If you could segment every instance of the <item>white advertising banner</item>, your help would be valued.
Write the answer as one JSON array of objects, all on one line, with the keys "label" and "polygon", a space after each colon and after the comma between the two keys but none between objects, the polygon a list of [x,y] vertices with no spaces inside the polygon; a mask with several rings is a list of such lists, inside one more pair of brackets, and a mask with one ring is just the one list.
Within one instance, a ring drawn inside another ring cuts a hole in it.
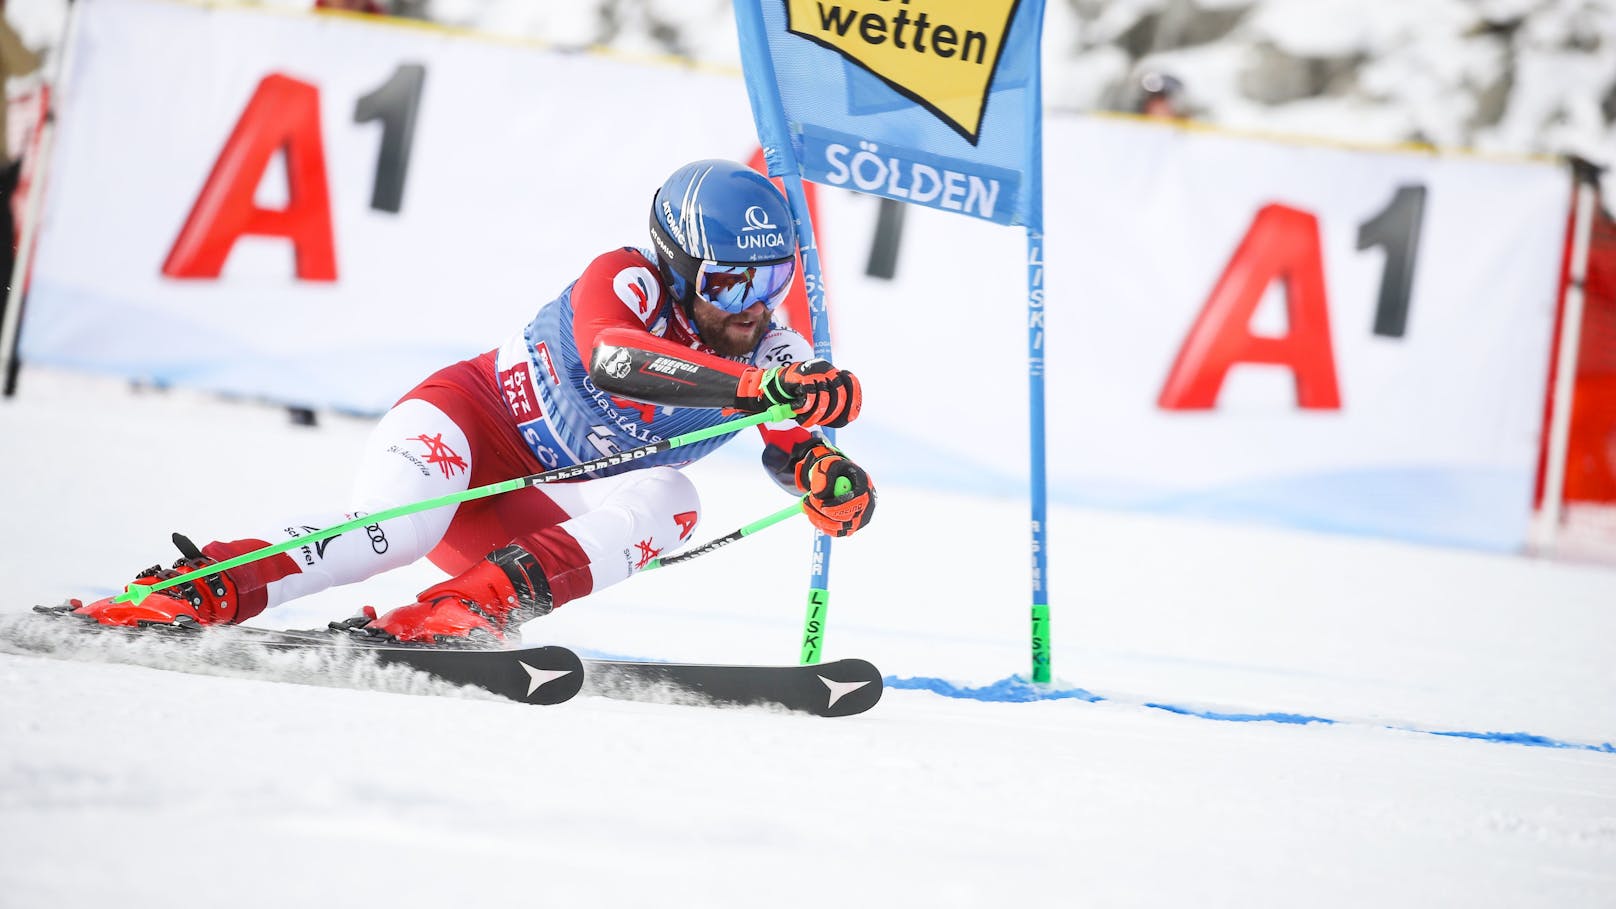
[{"label": "white advertising banner", "polygon": [[[1100,224],[1069,206],[1051,205],[1049,230],[1069,257],[1050,265],[1051,298],[1081,300],[1086,319],[1053,326],[1051,355],[1072,372],[1062,386],[1080,390],[1050,444],[1081,453],[1069,476],[1090,478],[1095,498],[1216,516],[1238,512],[1331,530],[1353,530],[1513,550],[1522,544],[1530,513],[1570,189],[1568,173],[1556,165],[1302,146],[1093,120],[1065,132],[1061,199],[1082,200],[1082,209],[1128,213]],[[1084,424],[1107,427],[1097,440]]]},{"label": "white advertising banner", "polygon": [[[336,17],[136,0],[82,0],[73,70],[65,79],[58,141],[23,338],[24,360],[134,375],[317,406],[382,411],[433,368],[489,350],[562,290],[591,258],[619,244],[645,244],[650,194],[681,162],[704,157],[744,157],[756,145],[742,84],[734,78],[478,40],[429,29]],[[680,112],[669,108],[679,99],[705,99]]]},{"label": "white advertising banner", "polygon": [[[565,287],[589,259],[617,245],[645,245],[650,193],[676,166],[700,157],[748,158],[756,140],[741,78],[498,43],[432,30],[342,18],[136,0],[80,0],[78,46],[67,83],[23,335],[24,361],[138,376],[311,406],[379,412],[432,369],[492,348]],[[1050,495],[1053,501],[1243,519],[1500,549],[1525,541],[1570,183],[1554,164],[1302,145],[1115,119],[1064,117],[1045,122],[1046,318]],[[820,186],[817,215],[838,360],[864,378],[866,415],[839,438],[877,475],[899,481],[1024,496],[1027,452],[1025,241],[1019,232],[911,206],[898,228],[874,199]]]},{"label": "white advertising banner", "polygon": [[[1046,357],[1049,479],[1052,501],[1201,517],[1255,519],[1302,527],[1507,550],[1522,546],[1530,512],[1570,185],[1566,171],[1551,163],[1302,145],[1100,116],[1046,121]],[[837,351],[865,374],[869,412],[905,409],[917,426],[950,428],[942,436],[915,434],[898,447],[949,453],[931,468],[939,484],[1025,491],[1025,322],[1018,318],[1023,238],[913,208],[906,221],[898,272],[889,296],[848,300],[848,287],[879,294],[831,266],[827,278],[841,326]],[[970,377],[944,382],[935,364],[919,372],[881,357],[898,338],[917,357],[952,351]],[[832,244],[826,256],[832,266],[853,263]]]}]

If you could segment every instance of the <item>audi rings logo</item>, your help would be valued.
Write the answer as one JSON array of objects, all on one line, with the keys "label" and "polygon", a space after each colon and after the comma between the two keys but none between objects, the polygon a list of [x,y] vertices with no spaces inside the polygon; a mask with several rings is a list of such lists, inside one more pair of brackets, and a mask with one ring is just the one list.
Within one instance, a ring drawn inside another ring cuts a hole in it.
[{"label": "audi rings logo", "polygon": [[[372,549],[378,555],[385,554],[389,548],[389,541],[379,523],[367,525],[363,528],[368,535]],[[355,513],[350,517],[355,518],[364,516],[364,513]]]},{"label": "audi rings logo", "polygon": [[743,230],[749,231],[756,230],[777,230],[779,226],[769,221],[768,215],[761,206],[754,205],[748,207],[744,213],[745,226]]}]

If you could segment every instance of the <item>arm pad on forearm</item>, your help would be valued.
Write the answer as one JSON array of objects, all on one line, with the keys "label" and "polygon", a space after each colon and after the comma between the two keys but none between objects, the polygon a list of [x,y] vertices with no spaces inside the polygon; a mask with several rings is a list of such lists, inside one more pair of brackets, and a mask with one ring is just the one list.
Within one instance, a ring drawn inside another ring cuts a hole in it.
[{"label": "arm pad on forearm", "polygon": [[603,391],[649,403],[673,406],[726,408],[736,406],[739,377],[697,360],[696,356],[686,357],[637,347],[601,342],[594,346],[589,375],[594,384]]}]

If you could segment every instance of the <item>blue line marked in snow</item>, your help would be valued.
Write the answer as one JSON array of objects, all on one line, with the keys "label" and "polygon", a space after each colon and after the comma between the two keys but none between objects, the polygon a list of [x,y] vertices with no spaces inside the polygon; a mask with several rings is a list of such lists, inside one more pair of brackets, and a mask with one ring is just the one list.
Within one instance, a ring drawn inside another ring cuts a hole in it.
[{"label": "blue line marked in snow", "polygon": [[1080,688],[1059,689],[1034,684],[1022,677],[1010,677],[980,688],[961,687],[942,679],[921,677],[907,679],[889,676],[882,681],[887,688],[926,690],[947,697],[995,702],[1027,702],[1041,700],[1074,699],[1097,703],[1105,699]]},{"label": "blue line marked in snow", "polygon": [[1273,722],[1285,724],[1304,725],[1316,723],[1330,725],[1337,724],[1336,720],[1315,716],[1278,712],[1256,713],[1225,713],[1202,710],[1196,710],[1179,706],[1147,702],[1144,706],[1182,715],[1229,722]]},{"label": "blue line marked in snow", "polygon": [[1608,743],[1593,744],[1568,742],[1522,732],[1483,732],[1412,730],[1419,731],[1438,736],[1464,738],[1549,748],[1592,751],[1601,753],[1616,754],[1616,744]]},{"label": "blue line marked in snow", "polygon": [[[1013,676],[984,686],[974,687],[960,686],[942,679],[926,677],[902,678],[888,675],[883,682],[890,689],[924,690],[946,697],[1002,703],[1021,703],[1045,700],[1078,700],[1089,703],[1104,702],[1107,698],[1077,687],[1058,688],[1035,684],[1020,676]],[[1616,745],[1608,742],[1595,744],[1564,741],[1528,733],[1445,731],[1386,725],[1379,728],[1446,737],[1472,739],[1500,743],[1611,754],[1616,754]],[[1269,722],[1297,725],[1354,725],[1345,721],[1323,717],[1283,712],[1245,713],[1220,712],[1159,703],[1147,702],[1143,706],[1185,716],[1225,722]]]}]

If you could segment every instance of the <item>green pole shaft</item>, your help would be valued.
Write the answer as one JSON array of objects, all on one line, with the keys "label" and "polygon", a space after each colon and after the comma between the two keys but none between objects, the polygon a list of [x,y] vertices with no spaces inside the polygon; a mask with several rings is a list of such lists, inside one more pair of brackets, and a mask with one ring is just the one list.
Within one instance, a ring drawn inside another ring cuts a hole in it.
[{"label": "green pole shaft", "polygon": [[414,513],[534,486],[574,479],[595,470],[608,468],[635,461],[647,456],[687,445],[763,423],[791,419],[795,414],[788,403],[775,406],[764,412],[731,420],[628,451],[610,455],[580,464],[486,485],[373,513],[206,566],[151,585],[129,584],[124,592],[113,597],[112,602],[141,602],[148,594],[265,558],[355,529]]},{"label": "green pole shaft", "polygon": [[800,665],[809,665],[821,662],[822,641],[825,625],[825,619],[828,609],[828,591],[825,587],[811,586],[804,621],[800,659]]},{"label": "green pole shaft", "polygon": [[[821,660],[826,617],[828,610],[828,583],[813,583],[810,587],[801,641],[800,665],[818,664]],[[824,572],[819,560],[828,559],[828,537],[819,532],[816,536],[816,544],[814,550],[816,562],[814,573],[816,580],[823,581]],[[851,489],[851,482],[844,477],[838,480],[833,493],[838,496],[846,494]],[[822,550],[820,543],[826,544]]]},{"label": "green pole shaft", "polygon": [[728,545],[756,532],[801,513],[803,499],[799,498],[792,504],[769,515],[692,549],[672,555],[653,559],[642,569],[641,573],[692,559]]},{"label": "green pole shaft", "polygon": [[1035,603],[1031,609],[1032,680],[1037,683],[1048,683],[1052,680],[1050,637],[1050,609],[1048,603]]}]

